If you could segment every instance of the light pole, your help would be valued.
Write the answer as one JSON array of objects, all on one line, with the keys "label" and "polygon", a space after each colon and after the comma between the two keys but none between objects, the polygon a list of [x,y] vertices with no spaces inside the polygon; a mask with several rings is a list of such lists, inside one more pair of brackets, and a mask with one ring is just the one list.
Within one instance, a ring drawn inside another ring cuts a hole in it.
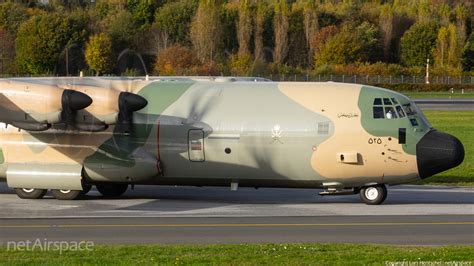
[{"label": "light pole", "polygon": [[429,77],[429,60],[430,62],[429,58],[427,58],[426,71],[425,82],[426,84],[430,84]]}]

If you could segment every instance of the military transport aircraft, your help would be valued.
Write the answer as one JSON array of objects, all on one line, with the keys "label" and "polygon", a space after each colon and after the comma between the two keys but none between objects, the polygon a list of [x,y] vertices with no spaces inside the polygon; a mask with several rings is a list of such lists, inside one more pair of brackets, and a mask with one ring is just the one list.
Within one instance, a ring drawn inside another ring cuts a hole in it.
[{"label": "military transport aircraft", "polygon": [[129,185],[138,184],[204,186],[229,186],[233,190],[243,187],[257,187],[325,188],[321,195],[360,194],[362,201],[368,204],[381,204],[387,196],[386,185],[401,184],[425,178],[458,165],[464,160],[464,147],[456,137],[434,130],[415,104],[403,95],[386,89],[356,84],[297,82],[273,82],[259,78],[234,78],[230,77],[208,78],[193,77],[188,78],[159,77],[138,79],[77,77],[73,78],[22,78],[0,79],[0,178],[15,190],[20,198],[41,199],[50,189],[54,198],[72,200],[86,194],[94,185],[104,197],[118,197],[126,191]]}]

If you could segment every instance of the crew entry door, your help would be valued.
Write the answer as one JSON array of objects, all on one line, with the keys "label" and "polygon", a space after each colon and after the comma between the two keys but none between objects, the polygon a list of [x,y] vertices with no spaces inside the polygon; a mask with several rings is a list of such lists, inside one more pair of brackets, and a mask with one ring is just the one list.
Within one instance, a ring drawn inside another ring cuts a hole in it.
[{"label": "crew entry door", "polygon": [[194,129],[189,131],[188,138],[188,148],[189,160],[193,162],[204,162],[205,160],[204,147],[204,134],[203,130],[198,130]]}]

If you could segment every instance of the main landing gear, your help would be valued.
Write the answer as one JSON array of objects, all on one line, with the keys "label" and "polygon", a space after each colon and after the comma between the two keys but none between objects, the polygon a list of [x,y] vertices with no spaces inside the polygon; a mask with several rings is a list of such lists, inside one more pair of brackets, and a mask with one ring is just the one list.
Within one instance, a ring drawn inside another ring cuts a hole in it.
[{"label": "main landing gear", "polygon": [[19,197],[23,199],[39,199],[43,198],[47,191],[46,189],[42,189],[26,188],[16,188],[15,191],[18,196]]},{"label": "main landing gear", "polygon": [[[78,199],[87,194],[91,189],[93,185],[85,184],[83,186],[83,190],[72,190],[52,189],[51,193],[53,197],[59,200],[73,200]],[[102,184],[100,185],[96,185],[97,189],[104,197],[111,198],[119,197],[125,193],[128,187],[128,184]],[[18,196],[23,199],[40,199],[44,197],[48,191],[47,189],[23,188],[16,188],[15,191]]]},{"label": "main landing gear", "polygon": [[84,195],[83,191],[77,190],[51,190],[52,194],[56,199],[61,200],[73,200],[77,199],[83,195]]},{"label": "main landing gear", "polygon": [[103,184],[99,185],[96,185],[97,190],[105,197],[107,198],[111,198],[118,197],[124,194],[128,188],[128,184]]},{"label": "main landing gear", "polygon": [[[54,197],[59,200],[74,200],[79,198],[87,193],[91,189],[91,185],[85,185],[82,190],[70,190],[52,189],[51,192]],[[48,190],[46,189],[23,188],[16,188],[15,191],[18,196],[23,199],[41,199],[47,194]]]}]

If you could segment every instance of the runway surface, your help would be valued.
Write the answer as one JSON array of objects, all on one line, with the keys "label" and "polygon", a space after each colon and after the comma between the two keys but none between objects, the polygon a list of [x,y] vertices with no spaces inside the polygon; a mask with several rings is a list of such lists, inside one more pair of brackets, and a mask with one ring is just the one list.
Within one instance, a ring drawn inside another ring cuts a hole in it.
[{"label": "runway surface", "polygon": [[58,201],[49,196],[42,200],[20,200],[3,182],[0,186],[0,238],[3,245],[10,241],[43,239],[68,241],[87,240],[97,243],[277,243],[300,242],[342,242],[434,245],[449,244],[474,244],[474,190],[470,188],[421,186],[403,186],[389,187],[389,195],[384,205],[370,206],[360,203],[358,195],[323,197],[316,194],[321,190],[305,189],[253,189],[243,188],[233,192],[226,188],[209,188],[138,186],[128,192],[120,199],[102,199],[95,190],[86,199],[75,201]]},{"label": "runway surface", "polygon": [[417,99],[412,99],[420,109],[425,110],[456,110],[460,111],[465,110],[474,110],[474,99],[470,98],[450,98],[452,99],[446,98],[421,98]]}]

